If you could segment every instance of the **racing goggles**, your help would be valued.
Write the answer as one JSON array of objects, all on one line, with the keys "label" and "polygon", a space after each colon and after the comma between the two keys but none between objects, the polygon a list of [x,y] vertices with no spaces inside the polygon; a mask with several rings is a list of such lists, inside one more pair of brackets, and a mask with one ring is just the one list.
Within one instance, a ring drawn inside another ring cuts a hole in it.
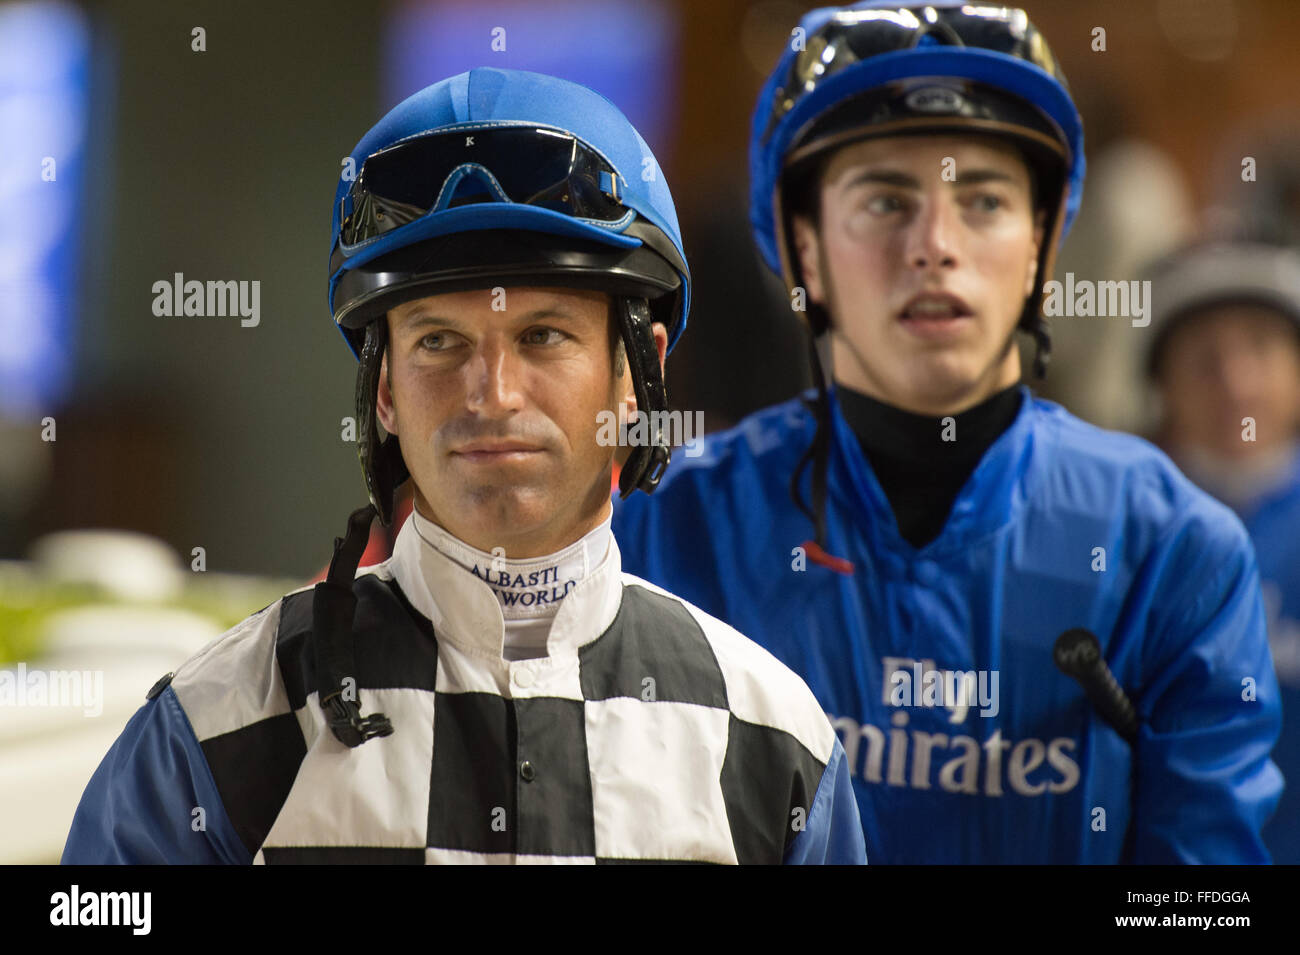
[{"label": "racing goggles", "polygon": [[1065,83],[1045,39],[1030,22],[1025,11],[1017,8],[968,4],[957,7],[901,7],[896,9],[840,11],[805,41],[805,48],[797,53],[774,100],[772,113],[762,140],[766,143],[783,117],[792,110],[800,98],[814,91],[823,81],[850,66],[874,56],[924,46],[923,41],[941,46],[967,47],[1005,54],[1029,62]]},{"label": "racing goggles", "polygon": [[615,223],[630,212],[622,203],[622,181],[616,169],[605,158],[573,135],[558,130],[529,126],[466,127],[432,133],[398,143],[366,158],[347,196],[340,200],[340,242],[349,247],[397,229],[433,211],[481,202],[510,202],[548,209],[577,218]]}]

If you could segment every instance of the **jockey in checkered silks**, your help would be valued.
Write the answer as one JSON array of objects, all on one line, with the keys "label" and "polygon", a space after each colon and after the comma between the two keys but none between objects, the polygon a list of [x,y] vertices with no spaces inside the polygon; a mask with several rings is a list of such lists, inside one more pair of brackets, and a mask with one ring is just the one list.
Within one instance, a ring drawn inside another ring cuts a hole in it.
[{"label": "jockey in checkered silks", "polygon": [[[282,598],[218,638],[155,686],[102,762],[81,799],[64,853],[64,863],[450,863],[582,862],[864,863],[864,840],[842,746],[806,684],[757,644],[683,600],[623,571],[610,526],[610,489],[617,457],[621,495],[653,491],[670,459],[662,363],[685,326],[691,285],[671,196],[647,145],[613,104],[582,86],[533,73],[479,68],[421,90],[387,114],[351,152],[334,201],[328,297],[334,321],[357,358],[358,447],[371,503],[352,514],[325,581]],[[409,479],[415,504],[386,562],[357,569],[372,521],[392,522],[394,490]]]}]

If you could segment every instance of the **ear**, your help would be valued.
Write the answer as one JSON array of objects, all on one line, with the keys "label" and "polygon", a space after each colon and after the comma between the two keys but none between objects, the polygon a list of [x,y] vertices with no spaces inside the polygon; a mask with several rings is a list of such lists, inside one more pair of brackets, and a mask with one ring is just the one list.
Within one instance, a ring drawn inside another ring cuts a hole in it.
[{"label": "ear", "polygon": [[810,220],[802,216],[794,216],[792,222],[794,245],[801,275],[804,282],[809,300],[818,305],[826,305],[820,265],[820,247],[816,230]]},{"label": "ear", "polygon": [[396,412],[388,380],[388,349],[386,348],[381,362],[376,399],[376,412],[380,422],[390,435],[396,435],[397,419]]},{"label": "ear", "polygon": [[[1040,250],[1044,239],[1046,216],[1046,210],[1040,209],[1034,215],[1034,237],[1029,258],[1028,269],[1025,286],[1025,298],[1033,294],[1035,281],[1037,274]],[[1044,280],[1050,279],[1052,276],[1045,276]]]},{"label": "ear", "polygon": [[660,365],[661,377],[665,372],[665,367],[668,337],[666,326],[662,323],[652,323],[652,333],[654,337]]}]

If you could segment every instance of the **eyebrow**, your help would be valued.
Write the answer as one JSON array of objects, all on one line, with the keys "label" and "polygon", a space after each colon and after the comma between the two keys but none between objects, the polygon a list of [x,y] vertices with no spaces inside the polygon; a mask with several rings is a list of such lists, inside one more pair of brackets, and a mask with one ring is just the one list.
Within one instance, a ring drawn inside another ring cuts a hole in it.
[{"label": "eyebrow", "polygon": [[[853,175],[840,189],[846,190],[856,186],[871,183],[877,183],[911,189],[921,189],[921,181],[909,173],[886,169],[867,169]],[[976,185],[988,182],[999,182],[1014,183],[1015,179],[1007,173],[1000,170],[989,168],[970,169],[950,184],[954,186]]]},{"label": "eyebrow", "polygon": [[[411,331],[431,325],[445,327],[455,331],[460,331],[473,324],[450,316],[429,311],[425,306],[414,309],[407,315],[398,319],[398,327],[400,331]],[[547,319],[576,322],[579,318],[563,308],[549,306],[531,310],[518,319],[521,324]]]}]

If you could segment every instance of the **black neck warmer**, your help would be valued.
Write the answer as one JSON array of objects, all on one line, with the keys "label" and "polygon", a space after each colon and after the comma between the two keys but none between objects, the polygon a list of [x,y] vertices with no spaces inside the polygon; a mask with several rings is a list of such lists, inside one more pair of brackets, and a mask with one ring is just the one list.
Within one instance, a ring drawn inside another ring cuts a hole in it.
[{"label": "black neck warmer", "polygon": [[1020,410],[1021,393],[1017,384],[952,417],[955,423],[946,430],[955,440],[943,440],[945,429],[942,418],[909,413],[839,385],[836,390],[842,413],[857,438],[888,499],[903,537],[915,547],[920,548],[938,536],[960,491],[991,444],[1011,425]]}]

